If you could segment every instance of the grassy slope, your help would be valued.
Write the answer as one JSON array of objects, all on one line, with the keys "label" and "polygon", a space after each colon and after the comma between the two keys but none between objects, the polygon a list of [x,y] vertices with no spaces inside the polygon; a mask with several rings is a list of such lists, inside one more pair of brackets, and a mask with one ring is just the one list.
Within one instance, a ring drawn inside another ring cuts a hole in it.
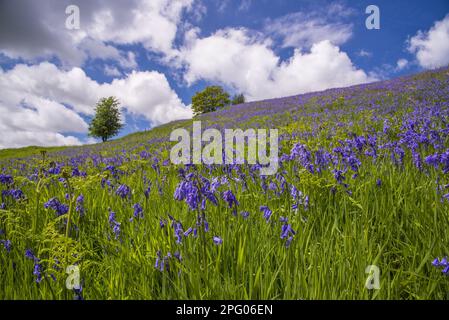
[{"label": "grassy slope", "polygon": [[[132,143],[140,143],[150,140],[155,137],[168,136],[173,129],[179,127],[187,127],[191,124],[191,120],[178,120],[159,126],[147,131],[137,132],[133,133],[121,138],[112,140],[102,145],[106,148],[110,147],[112,148],[116,145]],[[32,156],[39,156],[42,150],[48,151],[49,153],[66,150],[77,150],[82,151],[84,146],[74,146],[45,147],[39,146],[30,146],[28,147],[20,148],[0,149],[0,159],[21,158]],[[236,107],[243,109],[248,108],[264,109],[268,107],[272,107],[273,102],[280,104],[291,99],[295,99],[302,96],[301,95],[283,98],[270,99],[242,104]],[[429,80],[433,78],[442,78],[447,71],[441,72],[433,72],[431,71],[409,76],[403,77],[404,81],[429,78]],[[208,120],[217,118],[221,118],[223,112],[229,110],[229,107],[222,110],[201,116],[197,117],[196,120]],[[224,119],[230,123],[233,123],[236,129],[241,125],[233,116],[233,112]],[[342,89],[349,90],[360,86],[355,86]],[[95,148],[96,145],[92,145],[85,148]],[[318,109],[317,112],[322,112],[323,110]],[[360,94],[364,94],[363,89]]]},{"label": "grassy slope", "polygon": [[[24,257],[24,250],[30,247],[41,260],[46,270],[54,265],[54,257],[63,263],[80,262],[84,284],[84,296],[89,299],[174,299],[179,298],[214,299],[372,299],[447,299],[447,280],[430,264],[434,257],[446,254],[449,241],[447,205],[435,191],[437,176],[444,180],[441,184],[449,183],[437,170],[417,171],[408,151],[402,167],[391,163],[388,151],[380,150],[377,161],[365,154],[369,147],[356,155],[362,162],[355,179],[350,170],[345,174],[349,189],[337,183],[330,171],[314,175],[298,164],[298,160],[286,163],[282,173],[288,183],[296,186],[311,199],[307,211],[301,203],[297,212],[291,210],[292,200],[288,191],[279,196],[273,191],[263,192],[257,172],[252,180],[248,168],[243,168],[247,183],[245,191],[237,174],[218,167],[210,174],[206,167],[197,168],[204,177],[228,176],[229,184],[224,183],[217,194],[219,206],[208,204],[206,212],[210,227],[208,234],[199,229],[198,238],[186,237],[178,244],[169,223],[161,229],[159,219],[169,219],[167,213],[183,223],[184,229],[196,226],[196,213],[188,210],[186,203],[172,199],[175,189],[181,178],[173,166],[160,166],[160,173],[152,167],[152,158],[140,159],[140,152],[149,148],[153,155],[160,151],[161,160],[167,158],[166,150],[158,149],[158,139],[166,139],[173,127],[190,126],[191,120],[161,126],[148,132],[137,133],[102,145],[57,150],[52,155],[55,161],[67,161],[64,152],[93,151],[104,152],[121,173],[114,177],[104,170],[105,164],[94,166],[89,160],[78,167],[87,171],[87,177],[69,177],[75,195],[84,194],[85,217],[73,212],[73,224],[78,226],[65,238],[63,216],[56,218],[53,209],[44,209],[43,203],[56,196],[65,203],[66,188],[58,179],[60,175],[49,175],[34,182],[25,177],[34,171],[26,169],[34,161],[20,160],[8,163],[17,183],[28,197],[25,201],[8,200],[7,210],[0,210],[0,225],[13,245],[11,254],[0,248],[0,299],[29,299],[72,298],[72,293],[65,289],[64,271],[50,270],[59,276],[55,283],[49,278],[39,284],[34,283],[33,262]],[[276,126],[314,151],[323,148],[331,149],[354,133],[362,135],[377,131],[382,144],[401,132],[401,122],[405,113],[413,111],[409,104],[421,98],[426,88],[392,95],[386,81],[379,87],[362,86],[326,92],[322,95],[300,96],[250,103],[199,117],[207,124],[231,127]],[[373,263],[381,268],[381,291],[365,290],[365,267]],[[401,88],[413,85],[413,80],[420,79],[427,85],[435,79],[447,78],[447,70],[424,73],[404,79]],[[235,193],[239,201],[238,213],[248,210],[250,217],[233,216],[232,211],[222,199],[222,192],[230,189]],[[285,239],[280,239],[280,216],[288,217],[296,234],[289,248],[285,247]],[[179,251],[183,258],[181,262],[169,257],[171,269],[161,272],[154,267],[159,249],[162,256]],[[115,240],[108,217],[108,208],[112,209],[121,225],[121,236]],[[122,184],[128,185],[133,191],[130,199],[117,197],[116,188]],[[139,202],[144,208],[144,218],[129,221],[133,214],[133,204]],[[266,222],[260,210],[262,204],[274,210],[270,222]],[[111,179],[113,188],[100,188],[101,178]],[[145,177],[153,183],[149,198],[143,195],[147,185]],[[211,241],[214,234],[223,237],[223,245],[217,246]],[[372,102],[381,105],[383,109],[358,107]],[[391,127],[387,134],[382,134],[385,119],[390,120]],[[389,106],[397,102],[401,108],[389,110]],[[432,154],[431,147],[422,150],[423,155]],[[36,150],[27,149],[21,156],[33,154]],[[274,177],[269,177],[267,182],[281,183]],[[287,139],[285,151],[290,152],[291,144]],[[347,94],[352,100],[339,99]],[[438,126],[443,126],[438,119],[433,119]],[[443,142],[447,146],[449,142],[446,135]],[[47,164],[34,164],[48,169]]]}]

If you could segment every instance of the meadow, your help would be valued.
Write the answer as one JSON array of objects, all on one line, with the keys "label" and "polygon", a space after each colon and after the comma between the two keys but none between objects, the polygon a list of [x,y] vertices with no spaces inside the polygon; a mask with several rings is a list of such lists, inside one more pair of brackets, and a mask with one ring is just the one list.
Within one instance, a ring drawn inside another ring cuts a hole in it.
[{"label": "meadow", "polygon": [[[449,265],[444,258],[449,252],[449,68],[444,68],[392,80],[234,106],[196,117],[205,127],[220,129],[251,128],[278,129],[280,134],[279,172],[272,176],[260,176],[258,165],[174,165],[170,163],[170,132],[176,128],[192,128],[192,120],[178,121],[113,141],[90,146],[59,148],[34,148],[0,151],[0,299],[449,299]],[[82,290],[66,289],[66,266],[79,266]],[[365,268],[374,264],[380,268],[380,289],[367,290]]]}]

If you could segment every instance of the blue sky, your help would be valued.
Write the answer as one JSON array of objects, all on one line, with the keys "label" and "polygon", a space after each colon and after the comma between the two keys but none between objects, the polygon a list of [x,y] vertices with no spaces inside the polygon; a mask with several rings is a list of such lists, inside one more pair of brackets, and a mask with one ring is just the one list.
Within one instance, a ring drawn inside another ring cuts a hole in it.
[{"label": "blue sky", "polygon": [[[87,124],[92,117],[95,104],[101,96],[116,95],[122,103],[125,126],[120,136],[174,120],[191,117],[190,102],[193,94],[210,84],[220,84],[232,93],[244,93],[248,100],[271,98],[391,78],[449,64],[449,0],[399,1],[241,0],[134,0],[130,1],[80,0],[55,1],[7,0],[0,3],[0,148],[34,145],[69,145],[95,142],[87,134]],[[364,24],[368,16],[364,11],[368,5],[376,5],[380,11],[380,30],[368,30]],[[66,27],[68,5],[76,5],[79,10],[80,28],[71,29]]]}]

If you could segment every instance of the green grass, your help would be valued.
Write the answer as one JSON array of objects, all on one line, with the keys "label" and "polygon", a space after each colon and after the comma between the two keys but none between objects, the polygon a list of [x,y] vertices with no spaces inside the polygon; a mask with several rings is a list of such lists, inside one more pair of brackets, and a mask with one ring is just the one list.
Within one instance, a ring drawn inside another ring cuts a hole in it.
[{"label": "green grass", "polygon": [[[177,166],[160,166],[160,173],[153,168],[153,157],[167,160],[170,144],[159,140],[167,137],[173,128],[191,126],[191,121],[180,121],[100,145],[72,148],[50,148],[45,160],[41,158],[40,148],[32,147],[19,150],[5,150],[0,153],[1,163],[15,178],[15,187],[25,192],[26,198],[18,201],[5,197],[6,208],[0,211],[0,229],[6,232],[0,239],[11,239],[12,249],[9,253],[0,245],[0,299],[73,299],[73,292],[66,289],[65,267],[77,263],[80,267],[84,298],[89,299],[448,299],[448,279],[430,264],[434,258],[448,255],[449,232],[449,206],[436,191],[438,178],[441,184],[448,184],[447,175],[442,175],[440,170],[428,167],[421,171],[413,165],[411,153],[407,151],[402,166],[394,164],[386,150],[380,150],[376,159],[362,153],[358,177],[353,179],[351,169],[346,174],[347,189],[336,181],[330,171],[312,174],[293,161],[280,170],[287,182],[309,196],[309,206],[293,210],[289,191],[277,196],[273,191],[264,192],[257,173],[253,181],[248,166],[241,167],[247,184],[245,189],[238,173],[219,166],[210,173],[206,166],[198,166],[196,173],[209,178],[227,176],[230,183],[219,188],[220,193],[231,188],[239,202],[237,217],[221,198],[217,207],[208,202],[205,213],[211,229],[206,233],[200,225],[197,239],[191,235],[178,244],[168,218],[169,214],[182,223],[185,229],[196,226],[197,212],[189,210],[185,202],[173,200],[174,191],[181,180]],[[336,103],[323,106],[318,99],[312,99],[297,109],[271,116],[259,115],[240,123],[238,113],[201,117],[206,124],[221,124],[238,123],[243,128],[255,125],[279,128],[280,132],[294,138],[282,141],[282,151],[288,153],[295,142],[301,141],[311,150],[336,147],[341,140],[374,131],[381,132],[385,118],[391,121],[390,133],[378,136],[382,142],[396,139],[404,120],[411,110],[408,101],[423,93],[415,91],[392,95],[387,91],[372,92],[362,91],[350,99],[329,98]],[[369,264],[380,267],[380,290],[366,290],[365,285],[368,275],[364,271]],[[44,281],[36,284],[33,272],[33,261],[25,258],[24,253],[28,248],[33,250],[43,266]],[[114,186],[125,184],[132,188],[132,199],[120,199],[111,188],[101,186],[102,178],[110,179]],[[44,208],[44,203],[54,196],[71,207],[69,213],[57,218],[53,210]],[[94,165],[97,154],[104,158],[114,158],[121,173],[116,179],[104,170],[105,164]],[[288,218],[296,234],[288,249],[281,237],[281,216]],[[158,251],[164,256],[180,252],[183,259],[169,258],[169,270],[159,271],[155,266]],[[357,109],[360,104],[379,94],[385,110]],[[121,223],[121,236],[116,240],[108,220],[110,207],[116,214],[116,220]],[[73,157],[82,159],[79,169],[86,171],[87,177],[70,177]],[[58,175],[42,174],[52,166],[51,161],[64,163],[62,172]],[[84,194],[86,212],[82,218],[75,209],[77,196]],[[134,203],[140,203],[144,209],[144,218],[131,220]],[[263,204],[274,210],[268,224],[259,208]],[[448,119],[444,116],[432,120],[436,128],[443,128]],[[152,182],[150,197],[145,197],[144,176]],[[436,151],[429,147],[418,150],[423,157]],[[35,180],[28,179],[36,167],[41,171]],[[223,240],[222,245],[214,245],[212,238],[219,235]],[[146,150],[152,154],[148,159],[142,159],[139,153]],[[245,220],[240,213],[247,210],[251,215]],[[159,224],[161,218],[169,221],[162,229]],[[69,180],[69,186],[59,181],[62,176]],[[273,175],[267,182],[281,183]],[[388,110],[389,105],[398,105],[394,110]],[[442,143],[449,146],[447,135]],[[312,114],[319,109],[319,119]],[[67,193],[72,194],[69,200],[64,199]],[[67,219],[72,227],[67,231]]]}]

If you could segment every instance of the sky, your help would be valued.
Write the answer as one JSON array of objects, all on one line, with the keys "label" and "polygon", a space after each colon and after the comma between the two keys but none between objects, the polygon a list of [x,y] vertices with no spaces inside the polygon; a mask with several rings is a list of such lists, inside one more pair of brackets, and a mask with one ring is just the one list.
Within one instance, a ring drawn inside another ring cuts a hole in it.
[{"label": "sky", "polygon": [[[0,149],[37,145],[47,146],[88,144],[99,141],[88,136],[88,125],[94,115],[95,105],[101,97],[116,96],[120,102],[124,127],[119,136],[148,129],[170,121],[192,117],[191,99],[194,94],[209,85],[221,85],[232,94],[243,93],[248,102],[388,79],[449,65],[449,0],[324,1],[320,0],[96,0],[0,0]],[[367,28],[366,21],[373,23],[373,11],[366,8],[374,4],[379,10],[379,28]]]}]

